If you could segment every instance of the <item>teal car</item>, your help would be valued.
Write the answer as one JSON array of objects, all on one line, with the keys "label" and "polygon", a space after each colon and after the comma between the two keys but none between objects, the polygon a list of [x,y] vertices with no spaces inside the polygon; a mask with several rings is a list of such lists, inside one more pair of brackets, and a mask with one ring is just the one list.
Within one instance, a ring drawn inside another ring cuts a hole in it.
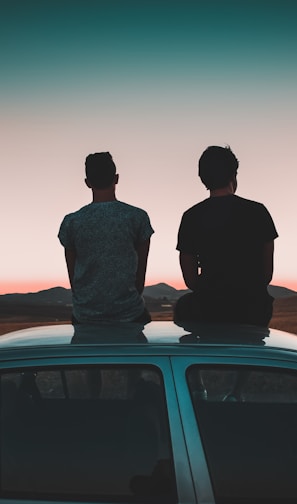
[{"label": "teal car", "polygon": [[0,336],[1,402],[0,411],[0,504],[65,502],[69,503],[218,504],[297,504],[297,336],[276,330],[247,326],[221,326],[197,324],[176,325],[172,322],[152,322],[144,326],[134,323],[110,323],[94,325],[61,325],[37,327]]}]

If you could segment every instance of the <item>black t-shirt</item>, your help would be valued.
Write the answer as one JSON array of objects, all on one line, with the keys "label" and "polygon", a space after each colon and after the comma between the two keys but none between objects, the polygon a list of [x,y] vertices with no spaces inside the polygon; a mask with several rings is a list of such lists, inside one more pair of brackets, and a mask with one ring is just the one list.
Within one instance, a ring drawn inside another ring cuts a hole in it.
[{"label": "black t-shirt", "polygon": [[263,248],[265,243],[274,240],[278,235],[271,216],[263,204],[245,199],[234,195],[211,197],[195,205],[184,213],[179,227],[177,250],[186,253],[196,255],[201,267],[201,287],[207,289],[225,290],[226,288],[245,289],[265,286],[263,275]]}]

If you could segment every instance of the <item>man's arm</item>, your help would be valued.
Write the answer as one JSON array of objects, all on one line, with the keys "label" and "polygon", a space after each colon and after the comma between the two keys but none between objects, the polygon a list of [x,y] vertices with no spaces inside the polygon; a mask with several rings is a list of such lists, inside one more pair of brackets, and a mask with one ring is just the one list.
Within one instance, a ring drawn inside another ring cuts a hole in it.
[{"label": "man's arm", "polygon": [[150,239],[148,239],[137,246],[136,250],[138,257],[138,265],[136,275],[136,287],[140,295],[141,294],[142,294],[144,288],[146,271],[147,265],[147,261],[150,245]]},{"label": "man's arm", "polygon": [[199,281],[198,266],[197,256],[188,253],[180,252],[179,258],[180,260],[180,264],[184,280],[187,287],[193,291],[197,291]]},{"label": "man's arm", "polygon": [[65,248],[65,257],[68,273],[71,288],[73,291],[73,283],[74,273],[76,258],[76,253],[74,249],[69,248]]},{"label": "man's arm", "polygon": [[265,284],[267,285],[271,282],[273,274],[274,264],[274,241],[269,241],[271,242],[267,242],[264,244],[263,255],[263,273]]}]

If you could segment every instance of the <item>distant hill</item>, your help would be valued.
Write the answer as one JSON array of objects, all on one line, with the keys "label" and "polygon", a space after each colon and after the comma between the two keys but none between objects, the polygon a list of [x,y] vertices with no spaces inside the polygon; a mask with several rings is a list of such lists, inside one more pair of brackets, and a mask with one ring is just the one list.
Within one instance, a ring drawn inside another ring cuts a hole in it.
[{"label": "distant hill", "polygon": [[268,290],[271,296],[272,296],[275,298],[284,298],[293,296],[297,296],[297,292],[293,290],[283,287],[273,285],[269,285],[268,288]]},{"label": "distant hill", "polygon": [[0,307],[2,302],[8,303],[10,304],[14,303],[35,304],[71,304],[72,302],[71,290],[60,287],[57,287],[46,290],[43,290],[38,292],[22,294],[8,294],[0,296]]},{"label": "distant hill", "polygon": [[190,292],[186,289],[182,290],[178,290],[165,283],[157,283],[159,284],[149,286],[145,286],[143,295],[145,296],[143,297],[148,297],[157,299],[166,298],[172,300],[176,300],[182,295],[188,292]]}]

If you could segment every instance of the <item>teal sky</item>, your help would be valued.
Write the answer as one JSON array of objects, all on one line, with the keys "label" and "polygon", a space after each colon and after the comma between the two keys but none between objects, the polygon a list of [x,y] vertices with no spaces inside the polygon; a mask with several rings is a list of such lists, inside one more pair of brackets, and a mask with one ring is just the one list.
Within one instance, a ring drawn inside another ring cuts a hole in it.
[{"label": "teal sky", "polygon": [[35,288],[38,282],[48,285],[65,284],[67,280],[62,251],[55,237],[63,215],[89,202],[90,196],[83,184],[84,159],[89,152],[108,150],[112,153],[120,174],[118,198],[147,209],[156,232],[152,240],[147,283],[162,281],[173,284],[181,283],[176,247],[176,235],[182,211],[208,195],[197,179],[197,159],[208,144],[230,145],[240,161],[238,194],[264,203],[271,212],[280,234],[276,247],[274,283],[297,287],[295,218],[297,213],[295,190],[297,182],[295,154],[297,105],[297,4],[294,0],[270,1],[209,1],[41,0],[2,0],[0,20],[0,65],[1,147],[0,158],[2,178],[0,205],[3,240],[0,276],[3,291]]},{"label": "teal sky", "polygon": [[68,95],[69,87],[78,93],[82,92],[81,86],[87,86],[86,91],[95,91],[98,84],[106,91],[124,89],[140,93],[139,84],[144,85],[144,89],[154,88],[164,90],[169,83],[175,89],[192,79],[191,86],[208,84],[210,80],[246,85],[255,82],[263,88],[271,79],[275,79],[274,86],[287,80],[288,76],[296,78],[296,22],[297,6],[294,1],[207,1],[166,1],[85,0],[75,1],[63,0],[19,1],[3,0],[1,14],[2,62],[3,66],[2,85],[10,97],[22,90],[23,98],[32,99],[35,95],[54,91],[58,99]]}]

